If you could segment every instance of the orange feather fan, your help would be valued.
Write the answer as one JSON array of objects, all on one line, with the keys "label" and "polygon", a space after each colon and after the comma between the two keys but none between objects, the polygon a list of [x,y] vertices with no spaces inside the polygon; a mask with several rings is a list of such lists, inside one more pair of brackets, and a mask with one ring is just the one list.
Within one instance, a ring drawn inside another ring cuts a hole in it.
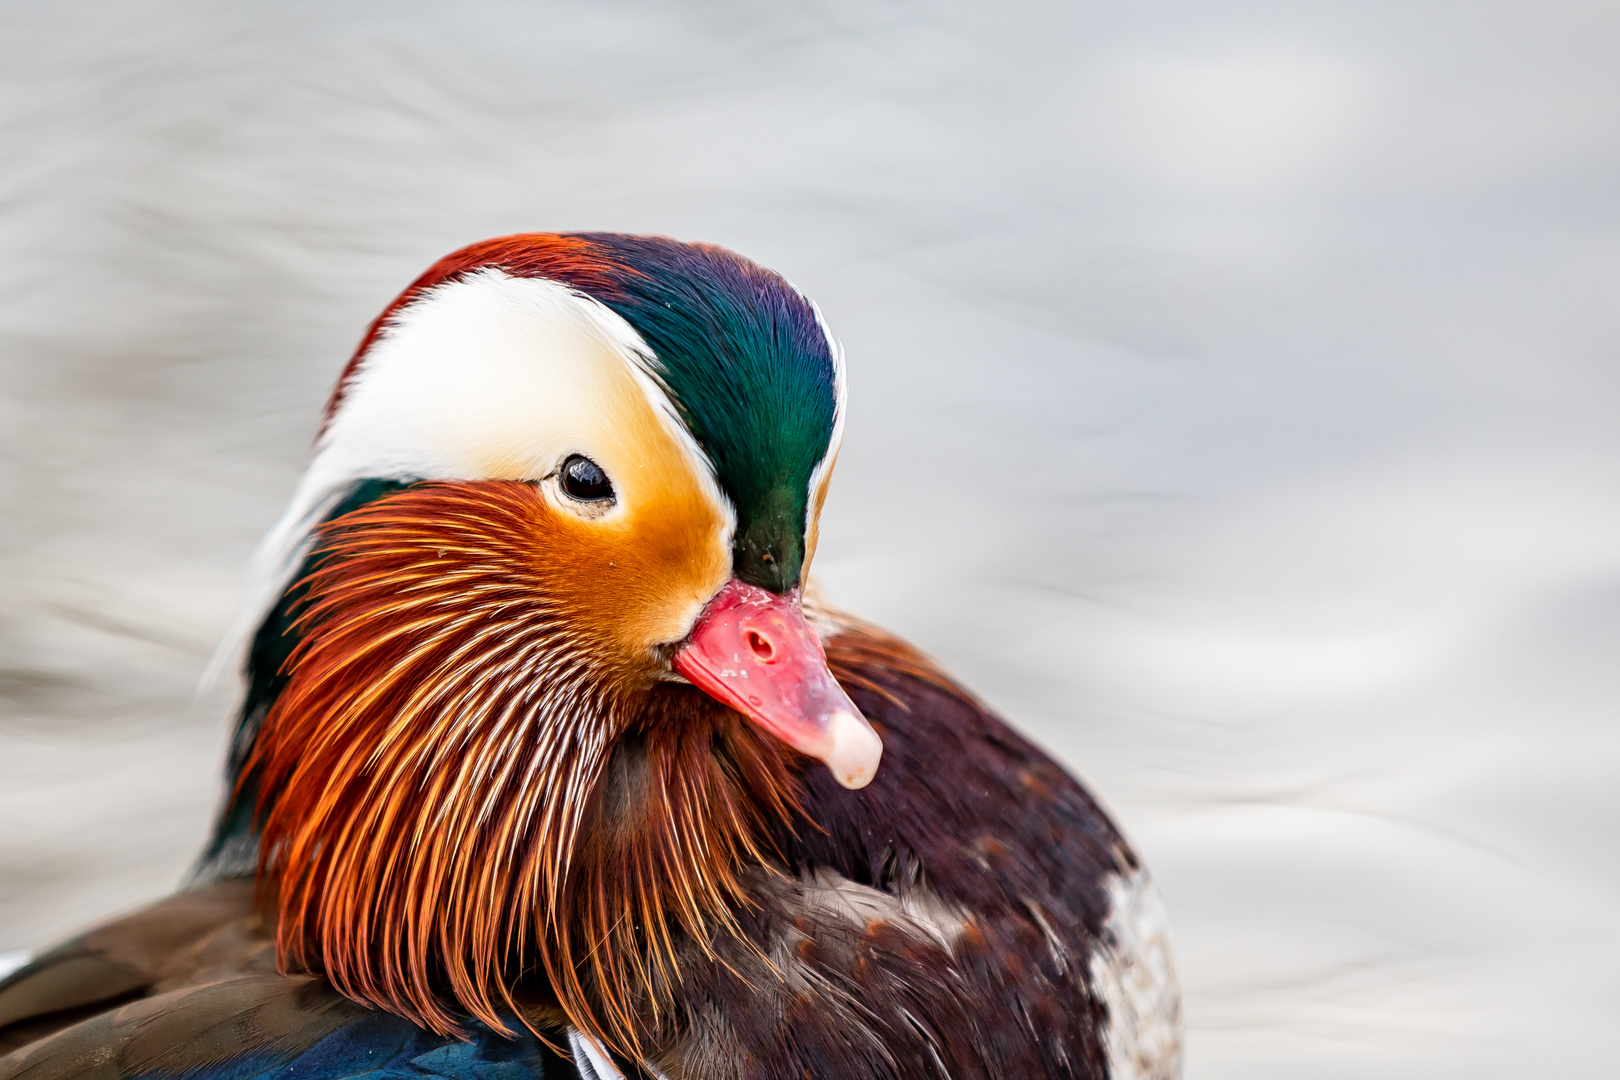
[{"label": "orange feather fan", "polygon": [[406,1016],[440,1033],[460,1033],[465,1015],[503,1031],[555,1003],[574,1025],[620,1052],[642,1056],[647,1035],[665,1024],[682,951],[736,930],[733,914],[745,901],[739,866],[769,864],[763,815],[795,816],[799,789],[789,751],[740,717],[688,686],[657,682],[657,657],[614,647],[612,635],[578,621],[590,605],[571,602],[590,587],[566,548],[567,525],[531,484],[486,482],[413,486],[337,519],[321,530],[284,689],[266,719],[243,775],[255,777],[261,801],[260,885],[283,970],[321,970],[346,995]]}]

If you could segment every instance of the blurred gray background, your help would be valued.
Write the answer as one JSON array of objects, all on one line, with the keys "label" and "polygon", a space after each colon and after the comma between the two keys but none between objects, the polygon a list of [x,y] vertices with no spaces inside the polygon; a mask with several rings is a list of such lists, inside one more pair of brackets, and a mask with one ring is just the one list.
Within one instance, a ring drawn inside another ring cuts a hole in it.
[{"label": "blurred gray background", "polygon": [[849,353],[853,410],[816,569],[835,600],[914,639],[1088,778],[1150,859],[1169,907],[1189,1006],[1191,1079],[1609,1075],[1617,1007],[1620,628],[1620,5],[1599,2],[880,3],[293,2],[253,5],[5,0],[0,18],[0,951],[26,949],[172,889],[201,840],[211,811],[234,684],[194,696],[199,674],[237,607],[240,567],[291,491],[329,385],[370,318],[431,260],[468,241],[523,229],[610,228],[720,241],[781,270],[820,302]]}]

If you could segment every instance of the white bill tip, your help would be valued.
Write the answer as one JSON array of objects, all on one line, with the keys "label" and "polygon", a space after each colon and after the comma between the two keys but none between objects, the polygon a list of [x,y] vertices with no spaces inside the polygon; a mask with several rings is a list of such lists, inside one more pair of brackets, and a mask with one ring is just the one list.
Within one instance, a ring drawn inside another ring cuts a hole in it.
[{"label": "white bill tip", "polygon": [[830,716],[826,729],[829,747],[822,759],[839,783],[847,789],[861,789],[873,779],[882,756],[883,748],[882,741],[866,720],[857,711],[839,710]]}]

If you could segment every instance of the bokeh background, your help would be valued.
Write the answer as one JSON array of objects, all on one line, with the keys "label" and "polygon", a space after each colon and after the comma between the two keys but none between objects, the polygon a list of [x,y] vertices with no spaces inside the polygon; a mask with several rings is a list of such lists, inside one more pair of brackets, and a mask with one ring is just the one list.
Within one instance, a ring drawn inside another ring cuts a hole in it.
[{"label": "bokeh background", "polygon": [[240,598],[240,567],[291,491],[329,385],[369,319],[432,259],[470,240],[524,229],[609,228],[719,241],[780,269],[820,302],[851,358],[852,414],[816,569],[835,600],[914,639],[1088,778],[1150,859],[1169,907],[1188,1001],[1190,1078],[1603,1076],[1620,1004],[1620,790],[1620,369],[1620,5],[1576,0],[836,3],[308,2],[2,2],[0,30],[0,952],[24,950],[172,889],[207,828],[235,685],[194,689]]}]

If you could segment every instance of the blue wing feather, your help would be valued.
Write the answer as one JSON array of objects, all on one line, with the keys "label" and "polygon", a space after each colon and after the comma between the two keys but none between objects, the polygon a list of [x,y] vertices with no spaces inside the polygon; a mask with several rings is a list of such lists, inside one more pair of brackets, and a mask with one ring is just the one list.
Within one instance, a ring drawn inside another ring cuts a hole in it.
[{"label": "blue wing feather", "polygon": [[253,974],[177,990],[129,1002],[72,1025],[0,1059],[0,1080],[354,1080],[398,1080],[442,1077],[451,1080],[579,1080],[578,1068],[524,1029],[513,1039],[473,1022],[466,1040],[437,1035],[391,1014],[370,1010],[341,997],[323,979]]},{"label": "blue wing feather", "polygon": [[[250,1053],[220,1064],[185,1073],[185,1080],[422,1080],[429,1077],[450,1080],[578,1080],[577,1069],[527,1032],[512,1040],[481,1026],[473,1030],[466,1041],[438,1036],[390,1014],[370,1013],[344,1025],[292,1057],[272,1052]],[[173,1072],[161,1071],[137,1074],[132,1080],[180,1080]]]}]

